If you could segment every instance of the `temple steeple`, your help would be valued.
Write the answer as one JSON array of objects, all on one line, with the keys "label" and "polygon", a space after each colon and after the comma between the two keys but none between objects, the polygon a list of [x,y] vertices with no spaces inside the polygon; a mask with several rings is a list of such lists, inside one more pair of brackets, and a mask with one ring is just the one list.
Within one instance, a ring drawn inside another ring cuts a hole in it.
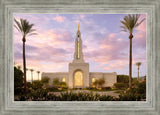
[{"label": "temple steeple", "polygon": [[73,62],[77,63],[81,63],[84,62],[82,49],[82,45],[81,34],[79,29],[79,25],[78,23],[78,28],[76,36],[75,45],[74,59]]},{"label": "temple steeple", "polygon": [[81,23],[78,23],[78,32],[79,30],[79,24]]}]

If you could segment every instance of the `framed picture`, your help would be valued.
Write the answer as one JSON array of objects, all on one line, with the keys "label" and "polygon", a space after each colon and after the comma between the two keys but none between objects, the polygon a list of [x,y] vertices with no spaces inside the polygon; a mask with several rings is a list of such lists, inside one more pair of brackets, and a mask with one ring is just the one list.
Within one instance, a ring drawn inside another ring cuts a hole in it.
[{"label": "framed picture", "polygon": [[[146,100],[146,19],[146,14],[73,14],[44,14],[14,14],[14,87],[14,96],[15,100],[24,101],[28,100],[41,101],[114,101],[142,101]],[[128,39],[129,36],[127,31],[120,31],[125,29],[122,25],[126,22],[121,20],[124,18],[131,22],[131,18],[137,20],[135,27],[130,31],[133,31],[134,39]],[[134,75],[130,77],[128,73],[129,58],[129,54],[133,54],[132,75]],[[129,53],[129,41],[133,42],[133,53]],[[27,29],[23,29],[24,25],[25,22],[30,31],[28,33],[23,35]],[[132,91],[129,90],[129,84],[130,78],[132,78]],[[45,96],[47,92],[51,95],[48,97]],[[25,86],[27,90],[24,95]],[[26,72],[24,72],[24,65],[26,69]],[[25,78],[22,73],[26,73]],[[34,24],[27,24],[30,22]],[[24,60],[22,55],[22,54],[24,54]],[[26,77],[26,86],[25,83],[25,79]],[[24,41],[22,39],[24,35]]]},{"label": "framed picture", "polygon": [[[1,58],[0,81],[1,91],[0,96],[1,114],[76,114],[127,114],[132,115],[137,114],[144,115],[148,114],[152,115],[156,115],[160,114],[159,95],[159,67],[160,55],[158,51],[159,47],[159,30],[158,26],[160,14],[158,13],[159,9],[159,1],[140,1],[136,2],[131,0],[127,1],[105,1],[101,0],[97,2],[96,0],[90,1],[86,0],[82,1],[78,0],[74,1],[69,0],[65,1],[64,0],[32,1],[23,0],[19,1],[11,1],[3,0],[1,3],[1,14],[0,21],[1,31],[0,48]],[[129,19],[133,19],[139,19],[135,25],[136,29],[132,30],[127,24]],[[27,31],[24,27],[25,23],[30,26]],[[39,96],[47,92],[47,97]],[[127,93],[134,90],[137,93]],[[68,96],[73,95],[74,99]],[[15,79],[18,74],[19,78]],[[95,100],[95,95],[98,95]],[[134,56],[132,60],[132,53]],[[128,96],[126,100],[126,95]]]}]

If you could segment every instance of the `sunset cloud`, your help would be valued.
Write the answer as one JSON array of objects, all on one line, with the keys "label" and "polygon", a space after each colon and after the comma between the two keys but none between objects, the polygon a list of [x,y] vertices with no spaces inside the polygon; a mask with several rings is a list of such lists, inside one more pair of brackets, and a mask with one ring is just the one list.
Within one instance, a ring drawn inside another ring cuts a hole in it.
[{"label": "sunset cloud", "polygon": [[[80,23],[80,28],[83,45],[83,51],[85,62],[90,63],[90,71],[95,72],[95,71],[100,72],[117,72],[117,74],[128,74],[129,42],[128,38],[129,34],[125,32],[122,32],[120,27],[121,23],[120,22],[126,14],[16,14],[13,16],[17,19],[24,18],[22,19],[27,19],[30,23],[34,23],[34,27],[38,34],[34,36],[27,36],[26,41],[26,57],[27,67],[35,69],[35,76],[37,76],[36,71],[40,70],[42,72],[58,72],[62,71],[67,72],[68,70],[68,63],[72,62],[74,53],[75,41],[77,29],[77,23],[81,22]],[[133,76],[137,76],[137,68],[135,64],[138,61],[142,62],[141,69],[141,75],[145,75],[146,67],[146,19],[141,25],[136,28],[133,34]],[[14,27],[14,60],[17,64],[22,66],[22,36]],[[139,20],[146,18],[146,15],[142,15]],[[29,71],[27,74],[30,75]]]},{"label": "sunset cloud", "polygon": [[62,16],[58,15],[52,19],[58,22],[64,22],[64,21],[66,18]]}]

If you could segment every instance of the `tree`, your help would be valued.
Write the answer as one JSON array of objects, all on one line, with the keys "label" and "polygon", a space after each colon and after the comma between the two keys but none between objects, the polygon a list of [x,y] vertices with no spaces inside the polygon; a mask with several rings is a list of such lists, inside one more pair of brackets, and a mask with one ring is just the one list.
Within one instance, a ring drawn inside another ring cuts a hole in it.
[{"label": "tree", "polygon": [[94,86],[98,88],[98,87],[102,87],[105,82],[104,78],[100,78],[102,79],[96,79],[94,83],[93,84]]},{"label": "tree", "polygon": [[14,94],[18,94],[19,95],[21,93],[23,93],[23,89],[22,91],[23,87],[23,74],[22,70],[17,67],[14,66]]},{"label": "tree", "polygon": [[[29,71],[28,67],[27,69],[26,67],[26,77],[27,75],[27,71]],[[27,85],[27,83],[25,84]],[[26,78],[27,80],[27,77]],[[27,87],[28,87],[29,86],[27,86]]]},{"label": "tree", "polygon": [[104,78],[102,78],[98,80],[99,86],[102,87],[103,86],[105,82]]},{"label": "tree", "polygon": [[64,81],[60,82],[58,78],[54,78],[53,80],[53,84],[55,87],[59,87],[63,88],[67,86],[66,82],[62,82]]},{"label": "tree", "polygon": [[45,85],[47,85],[49,82],[50,78],[48,77],[43,77],[41,80],[41,82]]},{"label": "tree", "polygon": [[129,81],[129,76],[127,75],[117,75],[117,82],[120,83],[128,83]]},{"label": "tree", "polygon": [[16,67],[19,68],[17,69],[21,70],[21,66],[20,65]]},{"label": "tree", "polygon": [[119,27],[123,28],[122,29],[122,31],[129,32],[130,47],[129,50],[129,87],[131,90],[132,86],[132,44],[133,32],[134,28],[138,27],[145,19],[142,19],[138,24],[138,20],[140,16],[139,14],[135,14],[131,15],[130,14],[126,16],[125,16],[123,21],[120,22],[124,25]]},{"label": "tree", "polygon": [[25,48],[26,36],[29,35],[33,35],[36,33],[32,33],[36,30],[34,29],[33,28],[34,24],[30,24],[26,19],[20,19],[20,22],[15,19],[14,20],[16,24],[14,26],[22,35],[23,49],[23,65],[24,79],[24,91],[26,94],[26,86],[27,88],[26,79],[26,63],[25,52]]},{"label": "tree", "polygon": [[33,84],[33,71],[35,70],[31,69],[30,68],[31,74],[31,81]]},{"label": "tree", "polygon": [[38,81],[39,79],[39,75],[40,71],[37,71],[38,75]]},{"label": "tree", "polygon": [[53,85],[57,87],[60,85],[59,79],[58,78],[54,78],[53,81]]},{"label": "tree", "polygon": [[136,64],[138,68],[137,67],[138,71],[138,75],[137,79],[139,82],[139,68],[142,63],[141,62],[137,62]]},{"label": "tree", "polygon": [[32,86],[31,82],[27,82],[27,87],[28,89],[32,88]]},{"label": "tree", "polygon": [[41,89],[43,85],[44,84],[40,81],[38,80],[34,80],[36,81],[33,81],[32,87],[34,88],[32,89]]},{"label": "tree", "polygon": [[23,85],[23,74],[22,69],[21,71],[18,67],[14,67],[14,87],[15,89],[19,87],[22,87]]},{"label": "tree", "polygon": [[95,82],[93,82],[93,86],[97,88],[99,84],[97,79],[96,81],[95,79]]}]

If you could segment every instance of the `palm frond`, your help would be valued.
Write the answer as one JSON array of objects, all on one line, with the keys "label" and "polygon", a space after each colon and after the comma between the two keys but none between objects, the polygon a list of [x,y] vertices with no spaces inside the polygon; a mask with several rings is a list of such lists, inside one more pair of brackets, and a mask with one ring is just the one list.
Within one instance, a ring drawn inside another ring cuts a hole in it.
[{"label": "palm frond", "polygon": [[15,19],[14,19],[16,23],[15,28],[19,31],[21,32],[24,37],[28,35],[30,36],[31,35],[36,35],[36,33],[32,33],[36,31],[37,30],[33,29],[32,29],[34,25],[35,24],[31,24],[25,19],[20,19],[20,22],[19,22]]},{"label": "palm frond", "polygon": [[37,35],[37,33],[30,33],[32,34],[28,34],[28,36],[35,35]]},{"label": "palm frond", "polygon": [[129,29],[127,22],[121,21],[122,24],[128,29]]},{"label": "palm frond", "polygon": [[126,32],[128,31],[126,30],[120,30]]},{"label": "palm frond", "polygon": [[35,29],[31,29],[30,28],[29,33],[35,32],[37,30]]},{"label": "palm frond", "polygon": [[135,25],[135,27],[138,27],[145,19],[145,18],[140,21],[140,22]]},{"label": "palm frond", "polygon": [[21,31],[15,24],[14,26],[20,33]]},{"label": "palm frond", "polygon": [[30,25],[28,25],[28,27],[26,31],[27,34],[32,32],[36,30],[31,28],[35,25],[33,24]]},{"label": "palm frond", "polygon": [[140,62],[137,62],[136,65],[139,66],[143,63]]},{"label": "palm frond", "polygon": [[127,22],[126,21],[122,21],[120,22],[124,25],[120,27],[124,30],[121,30],[127,32],[128,29],[129,31],[129,27]]},{"label": "palm frond", "polygon": [[127,30],[125,26],[121,26],[119,27],[123,29],[120,31],[124,31],[127,32]]},{"label": "palm frond", "polygon": [[140,16],[140,14],[132,14],[134,15],[129,14],[128,15],[124,17],[123,21],[119,21],[124,25],[122,26],[120,26],[123,30],[124,31],[128,32],[125,30],[128,30],[130,34],[132,34],[134,29],[135,28],[141,24],[145,19],[141,20],[138,24],[138,20]]},{"label": "palm frond", "polygon": [[[20,23],[14,18],[14,20],[16,24],[15,26],[16,26],[16,28],[18,28],[18,31],[22,32],[22,27]],[[17,26],[16,26],[17,25]]]}]

